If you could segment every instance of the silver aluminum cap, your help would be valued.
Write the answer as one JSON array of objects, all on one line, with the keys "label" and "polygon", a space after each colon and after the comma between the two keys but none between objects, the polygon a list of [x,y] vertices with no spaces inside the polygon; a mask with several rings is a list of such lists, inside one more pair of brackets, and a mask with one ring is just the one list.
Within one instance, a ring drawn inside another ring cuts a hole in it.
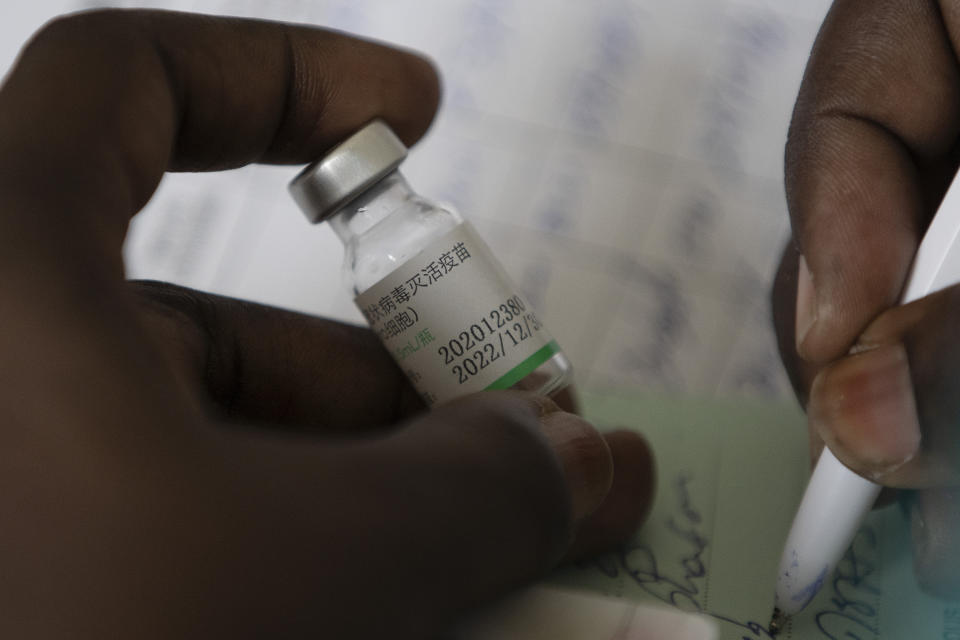
[{"label": "silver aluminum cap", "polygon": [[293,197],[308,219],[315,224],[324,221],[368,188],[396,169],[406,157],[407,149],[386,123],[380,120],[374,120],[335,147],[323,157],[309,165],[290,182],[289,189]]}]

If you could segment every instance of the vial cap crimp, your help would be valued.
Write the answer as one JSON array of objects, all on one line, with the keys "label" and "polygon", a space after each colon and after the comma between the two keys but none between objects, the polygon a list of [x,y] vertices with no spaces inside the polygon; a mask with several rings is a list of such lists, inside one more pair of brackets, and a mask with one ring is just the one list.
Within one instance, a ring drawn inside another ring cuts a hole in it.
[{"label": "vial cap crimp", "polygon": [[291,181],[289,188],[293,197],[310,222],[315,224],[326,220],[364,191],[397,168],[407,156],[407,148],[383,120],[374,120],[305,168]]}]

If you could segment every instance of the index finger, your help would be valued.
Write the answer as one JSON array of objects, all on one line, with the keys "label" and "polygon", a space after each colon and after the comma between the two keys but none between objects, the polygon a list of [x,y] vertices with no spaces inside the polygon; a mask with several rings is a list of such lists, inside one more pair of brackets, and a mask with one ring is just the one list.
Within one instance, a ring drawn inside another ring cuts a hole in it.
[{"label": "index finger", "polygon": [[[93,215],[99,219],[93,226],[88,219],[82,225],[109,233],[117,250],[129,218],[148,200],[165,170],[222,169],[252,162],[297,163],[310,161],[347,134],[375,117],[384,118],[408,145],[422,136],[434,116],[439,94],[437,77],[430,63],[416,55],[330,31],[294,25],[163,12],[108,10],[73,15],[47,24],[25,49],[0,94],[0,196],[22,206],[7,208],[4,218],[23,213],[24,203],[53,212],[58,224]],[[52,225],[47,218],[42,223],[48,233]]]},{"label": "index finger", "polygon": [[834,3],[815,44],[793,116],[786,153],[786,187],[794,233],[801,256],[797,293],[796,348],[804,360],[822,363],[843,355],[870,320],[897,301],[918,242],[955,166],[950,152],[957,138],[960,107],[960,76],[954,51],[957,24],[932,1],[916,2],[839,0]]}]

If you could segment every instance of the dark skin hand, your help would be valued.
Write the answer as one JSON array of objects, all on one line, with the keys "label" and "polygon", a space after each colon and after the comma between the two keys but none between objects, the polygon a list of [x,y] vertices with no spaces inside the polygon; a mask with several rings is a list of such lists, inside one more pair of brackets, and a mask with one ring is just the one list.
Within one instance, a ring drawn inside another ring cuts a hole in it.
[{"label": "dark skin hand", "polygon": [[0,92],[0,482],[0,638],[197,638],[230,637],[424,638],[439,634],[460,616],[559,563],[629,538],[647,511],[652,489],[652,459],[641,437],[624,432],[601,436],[590,424],[545,399],[516,392],[479,393],[426,412],[387,354],[367,330],[157,283],[124,282],[120,248],[130,217],[148,201],[165,170],[218,170],[255,162],[306,163],[374,117],[382,117],[410,145],[427,130],[438,100],[438,83],[431,65],[415,55],[318,29],[158,12],[108,11],[53,21],[28,44]]},{"label": "dark skin hand", "polygon": [[960,287],[952,287],[901,307],[896,307],[918,244],[957,168],[960,109],[960,3],[943,1],[837,0],[828,15],[815,44],[795,108],[786,153],[786,186],[794,237],[780,265],[773,291],[774,316],[782,355],[798,396],[807,408],[814,456],[825,441],[842,462],[866,477],[902,492],[912,520],[915,568],[919,584],[934,595],[960,597],[960,376],[960,348],[955,334],[960,322]]}]

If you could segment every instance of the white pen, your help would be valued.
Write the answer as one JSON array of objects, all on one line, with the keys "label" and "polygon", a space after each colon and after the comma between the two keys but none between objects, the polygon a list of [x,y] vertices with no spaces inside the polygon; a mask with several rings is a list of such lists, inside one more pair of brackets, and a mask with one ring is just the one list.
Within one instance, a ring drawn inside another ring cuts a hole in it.
[{"label": "white pen", "polygon": [[[825,448],[814,470],[794,520],[782,555],[777,578],[774,615],[770,626],[771,634],[782,629],[787,619],[805,608],[824,584],[852,541],[862,521],[874,503],[881,487],[851,471],[838,460],[829,449]],[[954,179],[919,247],[901,301],[901,305],[960,282],[960,174]]]}]

